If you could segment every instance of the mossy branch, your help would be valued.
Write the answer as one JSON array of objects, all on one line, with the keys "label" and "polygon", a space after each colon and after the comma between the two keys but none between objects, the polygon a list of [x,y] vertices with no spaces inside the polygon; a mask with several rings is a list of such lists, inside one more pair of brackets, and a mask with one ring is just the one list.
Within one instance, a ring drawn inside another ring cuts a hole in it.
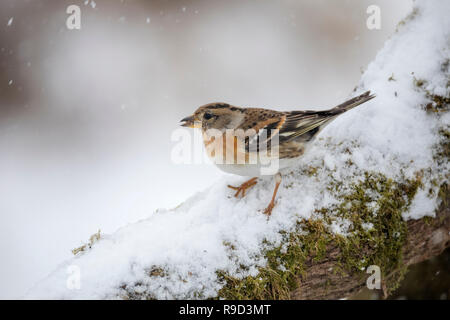
[{"label": "mossy branch", "polygon": [[[435,218],[426,217],[419,220],[403,221],[401,213],[408,208],[421,183],[420,175],[414,180],[409,180],[401,183],[390,180],[381,175],[366,174],[365,180],[354,187],[354,191],[345,197],[342,203],[333,209],[337,214],[330,215],[329,209],[318,210],[321,218],[299,221],[297,231],[285,235],[287,245],[268,250],[266,254],[268,262],[255,277],[235,278],[221,272],[217,274],[224,284],[219,293],[219,298],[232,299],[338,299],[350,297],[365,287],[368,276],[365,271],[367,265],[378,265],[382,273],[382,289],[384,298],[398,287],[406,272],[409,265],[423,261],[437,255],[450,245],[450,210],[449,206],[450,192],[447,184],[443,184],[440,189],[441,205]],[[352,222],[350,234],[344,237],[333,233],[327,227],[333,218],[349,217]],[[376,200],[377,206],[376,214],[366,205],[372,202],[374,193],[378,195]]]}]

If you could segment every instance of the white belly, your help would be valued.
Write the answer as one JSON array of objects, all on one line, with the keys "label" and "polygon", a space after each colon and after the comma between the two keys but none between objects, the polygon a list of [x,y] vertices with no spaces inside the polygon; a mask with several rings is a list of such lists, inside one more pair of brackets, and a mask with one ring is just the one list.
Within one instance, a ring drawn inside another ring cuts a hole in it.
[{"label": "white belly", "polygon": [[260,166],[256,164],[215,164],[219,169],[225,172],[237,175],[243,176],[247,176],[252,177],[261,176],[261,166]]}]

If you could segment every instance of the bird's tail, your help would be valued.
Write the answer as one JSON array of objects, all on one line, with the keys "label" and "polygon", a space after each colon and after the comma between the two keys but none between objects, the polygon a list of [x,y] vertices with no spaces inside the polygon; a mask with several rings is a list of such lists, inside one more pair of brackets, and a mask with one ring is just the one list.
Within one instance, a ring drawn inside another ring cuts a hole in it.
[{"label": "bird's tail", "polygon": [[374,98],[376,96],[370,94],[370,91],[368,91],[364,93],[341,104],[328,111],[334,113],[339,114],[345,112],[362,104]]}]

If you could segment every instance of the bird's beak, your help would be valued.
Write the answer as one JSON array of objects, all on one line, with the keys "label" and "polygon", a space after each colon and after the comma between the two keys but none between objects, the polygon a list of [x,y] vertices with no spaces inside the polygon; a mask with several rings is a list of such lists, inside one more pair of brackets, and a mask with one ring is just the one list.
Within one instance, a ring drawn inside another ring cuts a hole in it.
[{"label": "bird's beak", "polygon": [[198,128],[199,127],[199,123],[196,120],[194,116],[189,116],[184,118],[179,122],[181,122],[180,125],[184,127],[194,128]]}]

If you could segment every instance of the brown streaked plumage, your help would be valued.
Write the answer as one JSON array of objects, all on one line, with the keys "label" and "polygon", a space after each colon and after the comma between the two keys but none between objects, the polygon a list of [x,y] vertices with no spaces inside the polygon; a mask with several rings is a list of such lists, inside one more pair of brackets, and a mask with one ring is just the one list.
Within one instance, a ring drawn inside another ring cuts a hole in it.
[{"label": "brown streaked plumage", "polygon": [[[264,213],[270,215],[274,205],[275,198],[281,179],[279,169],[292,165],[296,159],[303,155],[307,147],[324,127],[338,116],[351,109],[374,98],[368,91],[329,110],[317,111],[308,110],[283,112],[260,108],[243,108],[224,103],[211,103],[200,107],[190,116],[183,119],[182,126],[202,129],[205,147],[208,155],[221,170],[231,173],[246,176],[257,176],[262,175],[261,171],[263,155],[265,160],[276,159],[280,165],[276,173],[276,184],[272,199]],[[246,190],[256,184],[256,178],[252,178],[238,187],[228,186],[238,191],[234,196],[245,195]],[[249,163],[253,159],[259,159],[256,163]],[[226,133],[232,132],[231,136]]]}]

